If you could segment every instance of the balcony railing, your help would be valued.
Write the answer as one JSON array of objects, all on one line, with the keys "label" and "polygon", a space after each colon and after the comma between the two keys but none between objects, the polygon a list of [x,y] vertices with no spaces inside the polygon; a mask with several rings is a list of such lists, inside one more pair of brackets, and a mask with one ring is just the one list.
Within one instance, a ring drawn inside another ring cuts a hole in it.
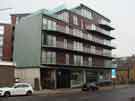
[{"label": "balcony railing", "polygon": [[60,42],[57,42],[56,47],[55,45],[49,46],[51,45],[42,45],[44,46],[58,48],[67,49],[68,50],[81,52],[95,55],[103,56],[112,57],[112,54],[110,53],[106,53],[101,50],[98,50],[90,48],[85,48],[84,46],[83,50],[79,50],[72,47],[74,46],[70,44],[67,45],[67,47],[64,47],[64,44]]},{"label": "balcony railing", "polygon": [[[70,28],[67,26],[67,27],[63,27],[63,26],[57,25],[56,28],[51,29],[55,31],[58,31],[66,34],[72,35],[79,38],[82,38],[82,39],[89,40],[89,41],[92,41],[96,43],[99,43],[99,44],[106,45],[106,46],[112,46],[111,44],[106,44],[106,43],[104,43],[104,40],[97,39],[96,37],[95,38],[94,37],[92,37],[92,35],[91,35],[91,38],[88,36],[88,34],[82,32],[83,33],[83,36],[75,35],[75,34],[73,34],[73,29]],[[99,31],[99,32],[105,32],[107,35],[108,31],[106,31],[100,28],[101,28],[93,24],[92,26],[87,26],[87,29],[89,29],[89,30]],[[47,25],[43,25],[43,29],[47,30],[48,29]],[[93,26],[93,27],[92,27]],[[89,34],[90,34],[90,33]]]},{"label": "balcony railing", "polygon": [[87,29],[89,30],[96,31],[103,34],[108,35],[110,36],[110,32],[103,29],[99,27],[94,24],[92,24],[91,29]]},{"label": "balcony railing", "polygon": [[114,30],[114,28],[110,26],[112,25],[108,22],[104,20],[101,20],[99,23],[100,26],[101,24],[101,27],[106,29],[107,30]]},{"label": "balcony railing", "polygon": [[100,20],[99,24],[108,25],[106,26],[110,26],[112,25],[108,22],[104,20]]}]

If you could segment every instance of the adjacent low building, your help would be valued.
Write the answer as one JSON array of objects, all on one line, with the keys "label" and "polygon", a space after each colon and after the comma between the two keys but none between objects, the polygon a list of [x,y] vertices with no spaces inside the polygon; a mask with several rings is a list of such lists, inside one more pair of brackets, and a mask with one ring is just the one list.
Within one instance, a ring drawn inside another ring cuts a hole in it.
[{"label": "adjacent low building", "polygon": [[117,58],[113,61],[117,66],[117,82],[120,83],[135,82],[135,56],[133,55],[134,56],[130,56]]},{"label": "adjacent low building", "polygon": [[81,4],[73,9],[63,9],[52,14],[48,11],[43,9],[35,13],[29,15],[25,17],[15,26],[13,56],[13,61],[16,62],[16,67],[15,74],[16,78],[18,78],[22,81],[32,83],[33,87],[37,87],[41,89],[50,88],[67,88],[80,87],[83,83],[89,82],[96,81],[100,79],[111,79],[111,73],[112,67],[111,62],[113,58],[111,54],[111,50],[116,48],[111,45],[111,40],[115,38],[111,36],[110,31],[115,29],[110,26],[110,20],[102,15],[82,4]]},{"label": "adjacent low building", "polygon": [[11,62],[7,62],[3,61],[4,62],[0,62],[0,87],[5,86],[12,86],[15,82],[15,78],[14,74],[16,74],[14,72],[15,68],[15,64]]}]

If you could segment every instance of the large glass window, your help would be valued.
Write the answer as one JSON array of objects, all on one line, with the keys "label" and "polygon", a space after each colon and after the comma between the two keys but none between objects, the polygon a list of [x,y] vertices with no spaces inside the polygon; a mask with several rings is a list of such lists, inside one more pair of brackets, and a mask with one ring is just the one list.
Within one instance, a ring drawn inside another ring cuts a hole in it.
[{"label": "large glass window", "polygon": [[77,16],[74,15],[73,18],[73,24],[78,25],[78,21]]},{"label": "large glass window", "polygon": [[83,73],[80,71],[73,71],[71,74],[71,86],[73,87],[77,87],[82,85],[83,83]]},{"label": "large glass window", "polygon": [[92,66],[92,57],[89,57],[88,60],[88,65],[91,66]]},{"label": "large glass window", "polygon": [[80,37],[83,37],[83,32],[77,29],[73,29],[73,35]]},{"label": "large glass window", "polygon": [[105,49],[104,48],[103,53],[105,56],[111,56],[111,50]]},{"label": "large glass window", "polygon": [[92,53],[96,53],[96,47],[95,46],[91,46],[91,51]]},{"label": "large glass window", "polygon": [[85,28],[84,27],[84,22],[82,18],[81,20],[81,29]]},{"label": "large glass window", "polygon": [[47,51],[42,51],[42,63],[52,64],[56,64],[56,53],[55,52]]},{"label": "large glass window", "polygon": [[84,51],[83,50],[83,43],[76,41],[74,41],[74,50]]},{"label": "large glass window", "polygon": [[66,33],[69,33],[69,26],[66,26]]},{"label": "large glass window", "polygon": [[51,35],[47,35],[47,36],[43,38],[47,38],[45,39],[43,40],[46,41],[46,45],[53,46],[55,47],[56,45],[56,36]]},{"label": "large glass window", "polygon": [[67,48],[67,39],[64,39],[64,48]]},{"label": "large glass window", "polygon": [[92,34],[89,33],[87,38],[89,39],[87,40],[92,40]]},{"label": "large glass window", "polygon": [[92,16],[92,11],[88,11],[87,9],[82,9],[81,11],[81,15],[90,19],[94,18]]},{"label": "large glass window", "polygon": [[66,54],[66,64],[69,64],[69,54]]},{"label": "large glass window", "polygon": [[111,45],[111,41],[109,40],[104,39],[104,44],[107,45]]},{"label": "large glass window", "polygon": [[74,55],[74,64],[77,65],[83,65],[83,56],[78,55]]},{"label": "large glass window", "polygon": [[104,60],[104,64],[105,68],[112,68],[112,61],[110,60]]},{"label": "large glass window", "polygon": [[54,30],[56,30],[56,22],[45,18],[43,18],[43,29]]},{"label": "large glass window", "polygon": [[69,13],[68,12],[64,12],[60,14],[58,14],[58,18],[64,21],[69,22]]},{"label": "large glass window", "polygon": [[92,52],[91,51],[91,47],[90,44],[84,44],[84,51],[88,53]]}]

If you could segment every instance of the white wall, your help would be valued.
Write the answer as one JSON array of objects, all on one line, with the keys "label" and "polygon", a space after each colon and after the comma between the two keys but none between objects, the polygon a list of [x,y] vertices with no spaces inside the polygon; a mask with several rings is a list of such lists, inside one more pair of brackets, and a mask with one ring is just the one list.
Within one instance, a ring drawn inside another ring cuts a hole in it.
[{"label": "white wall", "polygon": [[[18,78],[19,78],[20,82],[26,82],[31,84],[34,89],[34,79],[37,78],[38,78],[40,82],[40,68],[27,68],[25,69],[15,69],[15,77]],[[40,84],[40,88],[41,90],[41,86]]]}]

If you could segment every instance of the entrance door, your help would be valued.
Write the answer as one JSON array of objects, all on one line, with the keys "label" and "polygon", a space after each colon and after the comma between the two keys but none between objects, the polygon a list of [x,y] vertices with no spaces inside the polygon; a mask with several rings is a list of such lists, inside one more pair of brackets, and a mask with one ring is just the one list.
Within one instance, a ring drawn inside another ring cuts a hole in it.
[{"label": "entrance door", "polygon": [[98,76],[97,73],[98,72],[88,71],[86,73],[86,81],[89,82],[97,81]]},{"label": "entrance door", "polygon": [[57,70],[57,74],[56,72],[57,78],[57,88],[70,88],[70,76],[71,74],[69,70]]}]

